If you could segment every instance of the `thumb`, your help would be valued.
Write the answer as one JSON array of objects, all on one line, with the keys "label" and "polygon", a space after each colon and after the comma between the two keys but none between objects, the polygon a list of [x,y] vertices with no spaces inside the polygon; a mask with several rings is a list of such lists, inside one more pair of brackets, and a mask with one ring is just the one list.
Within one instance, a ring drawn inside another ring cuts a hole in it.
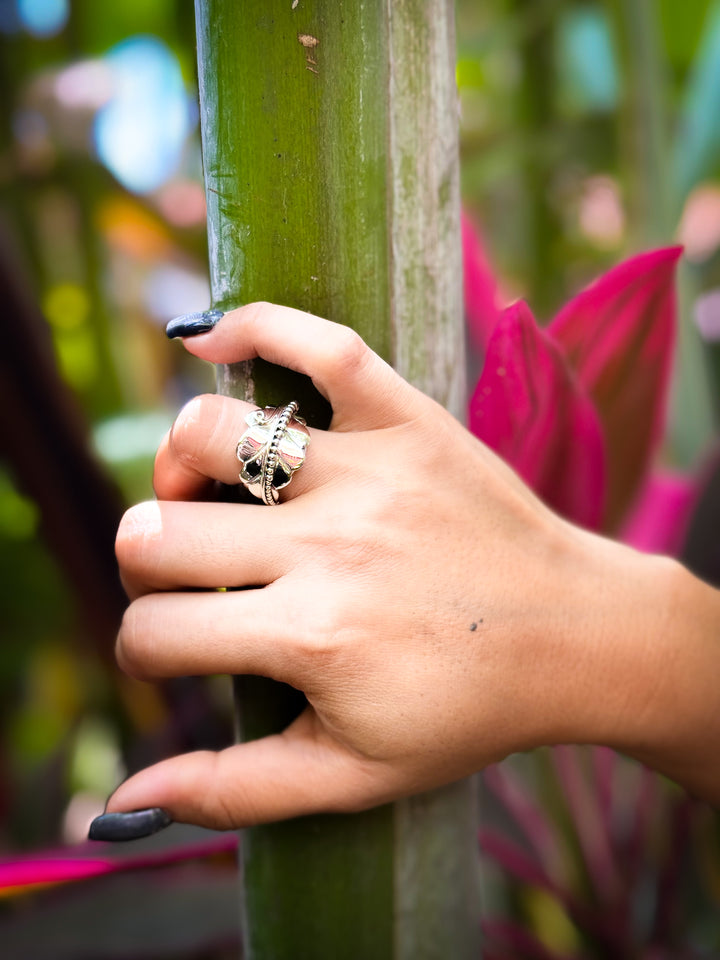
[{"label": "thumb", "polygon": [[121,785],[108,801],[107,813],[127,812],[149,808],[161,808],[174,820],[220,830],[227,830],[319,812],[348,812],[370,806],[383,800],[372,788],[379,765],[353,754],[321,730],[313,709],[309,708],[282,733],[231,747],[219,752],[200,751],[168,759],[139,772]]}]

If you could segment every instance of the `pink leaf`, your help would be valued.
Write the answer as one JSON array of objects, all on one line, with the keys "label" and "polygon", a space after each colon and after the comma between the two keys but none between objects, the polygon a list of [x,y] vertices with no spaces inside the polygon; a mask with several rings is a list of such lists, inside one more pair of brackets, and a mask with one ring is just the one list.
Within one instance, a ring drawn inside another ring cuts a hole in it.
[{"label": "pink leaf", "polygon": [[602,815],[600,798],[590,782],[582,765],[583,748],[566,745],[556,745],[551,752],[552,760],[564,793],[591,881],[595,887],[598,901],[607,907],[607,926],[618,922],[618,918],[609,908],[619,903],[622,890],[622,879],[616,862],[610,835],[607,831],[608,824]]},{"label": "pink leaf", "polygon": [[604,451],[601,427],[592,403],[575,378],[556,344],[536,324],[526,304],[519,302],[504,310],[489,341],[484,369],[470,402],[469,421],[471,430],[511,465],[545,502],[568,519],[591,528],[598,528],[602,518],[604,487]]},{"label": "pink leaf", "polygon": [[625,521],[621,535],[622,540],[640,550],[677,556],[683,544],[693,507],[699,494],[697,481],[685,476],[664,471],[649,475]]},{"label": "pink leaf", "polygon": [[542,866],[517,843],[498,832],[488,829],[480,829],[479,842],[482,852],[497,863],[503,870],[516,879],[524,883],[547,891],[564,903],[570,903],[573,896],[557,886]]},{"label": "pink leaf", "polygon": [[497,305],[497,285],[482,244],[479,232],[464,212],[461,219],[464,280],[464,299],[468,330],[472,347],[482,356],[485,352],[488,341],[500,314]]},{"label": "pink leaf", "polygon": [[668,380],[675,335],[675,268],[682,248],[671,247],[639,255],[621,264],[606,274],[566,305],[547,329],[560,345],[582,384],[591,396],[601,418],[607,446],[608,479],[606,529],[616,529],[640,482],[663,430]]},{"label": "pink leaf", "polygon": [[[221,833],[208,840],[137,855],[116,854],[116,847],[107,844],[89,843],[73,849],[39,854],[23,857],[0,860],[0,897],[13,895],[41,886],[69,882],[131,869],[144,869],[204,857],[235,850],[237,846],[237,835],[233,833]],[[113,855],[99,856],[89,854],[99,849],[105,852],[113,851]]]},{"label": "pink leaf", "polygon": [[525,836],[529,846],[548,875],[556,884],[561,885],[563,874],[564,850],[561,835],[543,809],[534,799],[526,783],[514,773],[508,764],[494,764],[485,768],[482,775],[485,783],[502,804]]}]

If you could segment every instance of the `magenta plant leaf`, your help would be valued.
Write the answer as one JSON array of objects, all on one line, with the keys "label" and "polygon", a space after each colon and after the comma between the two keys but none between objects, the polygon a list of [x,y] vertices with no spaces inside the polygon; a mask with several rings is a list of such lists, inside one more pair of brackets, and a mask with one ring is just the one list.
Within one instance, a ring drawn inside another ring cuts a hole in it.
[{"label": "magenta plant leaf", "polygon": [[583,768],[582,759],[588,755],[583,748],[567,745],[556,745],[551,752],[552,760],[577,832],[577,837],[588,871],[589,877],[595,889],[598,902],[604,905],[607,911],[606,921],[609,929],[613,924],[618,924],[618,918],[610,908],[621,902],[622,878],[616,862],[608,823],[602,814],[601,799]]},{"label": "magenta plant leaf", "polygon": [[536,801],[523,780],[514,774],[508,764],[494,764],[485,768],[482,774],[484,782],[511,816],[526,838],[539,863],[548,876],[560,889],[566,882],[563,866],[566,856],[564,844],[559,832],[549,816]]},{"label": "magenta plant leaf", "polygon": [[514,841],[500,833],[489,829],[480,829],[479,842],[482,852],[493,860],[512,877],[526,884],[540,888],[551,894],[567,906],[570,902],[570,895],[556,884],[537,860]]},{"label": "magenta plant leaf", "polygon": [[512,466],[548,505],[569,519],[590,528],[598,528],[603,515],[604,487],[604,445],[599,419],[591,401],[573,374],[556,343],[539,328],[526,304],[519,302],[503,310],[489,341],[484,369],[470,402],[469,421],[471,430]]},{"label": "magenta plant leaf", "polygon": [[[69,850],[51,851],[20,857],[0,860],[0,897],[18,894],[40,886],[70,882],[131,869],[145,869],[234,851],[237,846],[237,836],[233,833],[222,833],[202,842],[182,845],[136,855],[117,854],[117,848],[107,844],[89,843]],[[97,855],[98,850],[107,855]]]},{"label": "magenta plant leaf", "polygon": [[595,931],[602,928],[603,919],[592,914],[575,896],[573,892],[558,884],[552,879],[542,865],[515,841],[495,829],[481,828],[478,838],[482,853],[493,861],[509,876],[523,884],[539,888],[554,897],[564,908],[573,921],[582,929]]},{"label": "magenta plant leaf", "polygon": [[614,778],[617,760],[617,755],[612,749],[602,746],[597,746],[590,749],[590,755],[592,772],[593,788],[596,794],[598,807],[603,821],[604,829],[609,837],[613,834],[613,796]]},{"label": "magenta plant leaf", "polygon": [[602,421],[606,443],[608,474],[607,505],[604,528],[615,531],[636,492],[661,435],[664,424],[668,381],[674,344],[676,306],[675,269],[682,248],[670,247],[635,256],[611,270],[568,303],[549,326],[548,332],[560,346],[583,386],[592,398]]},{"label": "magenta plant leaf", "polygon": [[467,324],[471,345],[480,355],[484,354],[491,334],[500,315],[497,305],[497,286],[494,275],[486,256],[479,233],[466,213],[463,212],[461,221],[464,281],[464,299]]},{"label": "magenta plant leaf", "polygon": [[623,541],[640,550],[677,556],[683,545],[693,507],[699,495],[697,479],[666,471],[649,474],[624,523],[620,537]]}]

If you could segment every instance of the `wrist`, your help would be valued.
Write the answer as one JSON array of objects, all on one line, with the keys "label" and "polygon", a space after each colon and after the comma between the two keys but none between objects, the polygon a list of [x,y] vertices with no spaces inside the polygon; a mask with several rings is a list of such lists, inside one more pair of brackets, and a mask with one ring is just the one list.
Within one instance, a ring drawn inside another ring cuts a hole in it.
[{"label": "wrist", "polygon": [[674,780],[701,799],[720,805],[720,638],[720,592],[697,579],[678,563],[670,562],[666,583],[668,608],[664,622],[665,632],[658,631],[647,679],[647,709],[636,725],[632,741],[618,746],[637,759]]},{"label": "wrist", "polygon": [[577,666],[577,689],[575,742],[603,744],[629,755],[677,781],[691,792],[714,802],[720,802],[720,765],[713,759],[720,754],[720,593],[692,576],[681,564],[669,558],[642,554],[614,542],[583,533],[584,562],[577,567],[579,591],[587,597],[589,616],[588,629],[570,639]]}]

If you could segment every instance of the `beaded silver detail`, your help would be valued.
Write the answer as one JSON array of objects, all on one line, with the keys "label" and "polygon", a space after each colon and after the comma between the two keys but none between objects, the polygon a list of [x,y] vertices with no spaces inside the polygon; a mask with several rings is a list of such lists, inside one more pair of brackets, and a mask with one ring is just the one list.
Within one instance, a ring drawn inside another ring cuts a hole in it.
[{"label": "beaded silver detail", "polygon": [[279,504],[279,491],[290,483],[293,473],[302,466],[310,437],[304,420],[297,416],[298,404],[293,401],[282,407],[269,407],[254,411],[246,416],[247,429],[237,444],[236,454],[242,465],[239,478],[251,493],[268,505]]}]

